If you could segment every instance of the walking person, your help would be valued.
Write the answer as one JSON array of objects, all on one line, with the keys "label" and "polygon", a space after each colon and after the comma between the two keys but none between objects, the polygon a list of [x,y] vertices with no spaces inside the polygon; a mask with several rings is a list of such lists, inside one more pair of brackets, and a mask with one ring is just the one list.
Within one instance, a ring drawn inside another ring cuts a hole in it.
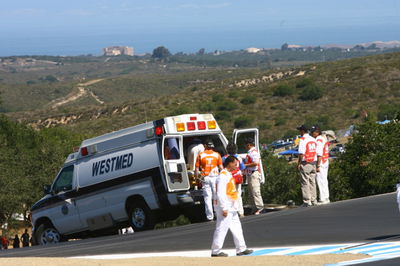
[{"label": "walking person", "polygon": [[25,247],[29,247],[30,239],[30,235],[28,233],[28,229],[25,229],[25,231],[22,235],[21,238],[22,246]]},{"label": "walking person", "polygon": [[20,241],[18,235],[19,234],[16,234],[13,240],[13,248],[20,248]]},{"label": "walking person", "polygon": [[329,194],[328,176],[329,160],[329,143],[326,137],[321,134],[321,130],[318,126],[314,126],[311,130],[312,136],[316,139],[317,145],[317,156],[316,177],[316,181],[318,186],[319,194],[319,204],[326,204],[330,203]]},{"label": "walking person", "polygon": [[303,207],[308,207],[313,205],[317,205],[316,186],[316,175],[317,153],[317,145],[316,140],[307,133],[307,128],[303,125],[297,128],[299,130],[302,137],[300,138],[299,147],[298,168],[300,172],[301,176],[300,180],[303,199]]},{"label": "walking person", "polygon": [[205,210],[206,216],[208,221],[213,221],[214,217],[213,208],[213,199],[215,191],[215,187],[216,179],[219,174],[219,170],[223,169],[222,163],[222,159],[219,153],[215,152],[214,149],[215,147],[213,141],[207,141],[205,144],[205,151],[199,154],[196,161],[195,177],[198,178],[200,172],[202,183],[203,194],[205,205]]},{"label": "walking person", "polygon": [[238,212],[240,217],[244,217],[244,213],[242,195],[242,191],[243,175],[242,171],[246,168],[244,164],[243,160],[237,153],[237,145],[234,143],[229,143],[226,148],[228,153],[228,154],[223,157],[222,158],[223,163],[228,156],[234,156],[237,160],[237,165],[236,169],[231,172],[232,175],[235,180],[236,184],[236,188],[238,193]]},{"label": "walking person", "polygon": [[216,194],[217,198],[216,211],[217,220],[216,227],[213,237],[211,257],[226,257],[229,255],[221,251],[223,246],[226,235],[229,229],[231,231],[236,249],[236,255],[238,256],[249,255],[254,251],[247,249],[243,234],[242,228],[238,214],[238,193],[236,189],[235,179],[232,176],[231,171],[234,171],[237,167],[237,159],[233,156],[228,156],[224,162],[224,168],[217,179],[216,188]]},{"label": "walking person", "polygon": [[259,152],[255,146],[254,139],[248,138],[246,141],[245,146],[248,152],[246,157],[245,164],[246,169],[245,169],[247,180],[248,178],[248,183],[250,202],[252,206],[253,211],[255,215],[259,215],[264,210],[264,205],[261,193],[261,185],[265,182],[264,178],[261,174],[260,163],[261,157]]}]

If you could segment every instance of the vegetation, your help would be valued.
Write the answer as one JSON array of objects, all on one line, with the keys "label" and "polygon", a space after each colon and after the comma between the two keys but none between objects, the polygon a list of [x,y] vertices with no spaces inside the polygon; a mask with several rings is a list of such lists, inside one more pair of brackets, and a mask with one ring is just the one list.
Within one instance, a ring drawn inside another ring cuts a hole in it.
[{"label": "vegetation", "polygon": [[273,92],[273,96],[277,96],[282,97],[293,95],[295,91],[293,87],[287,84],[282,84],[275,88]]}]

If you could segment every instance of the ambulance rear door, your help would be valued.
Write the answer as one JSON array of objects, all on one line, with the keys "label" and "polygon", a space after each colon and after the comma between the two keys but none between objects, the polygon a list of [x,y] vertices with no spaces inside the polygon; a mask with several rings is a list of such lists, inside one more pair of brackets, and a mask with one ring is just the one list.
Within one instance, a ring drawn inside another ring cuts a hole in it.
[{"label": "ambulance rear door", "polygon": [[[261,155],[261,151],[259,141],[259,130],[256,128],[252,128],[248,129],[234,129],[232,138],[234,143],[237,145],[238,149],[238,154],[241,158],[245,159],[247,154],[247,150],[245,146],[246,139],[250,138],[254,140],[255,144],[255,146],[260,153],[260,157]],[[262,178],[262,180],[265,180],[265,176],[263,167],[262,162],[262,160],[260,160],[260,167]],[[247,179],[246,182],[247,184]]]},{"label": "ambulance rear door", "polygon": [[168,189],[170,192],[179,191],[189,190],[190,186],[183,150],[183,135],[167,135],[163,137],[162,148],[162,153],[164,168]]}]

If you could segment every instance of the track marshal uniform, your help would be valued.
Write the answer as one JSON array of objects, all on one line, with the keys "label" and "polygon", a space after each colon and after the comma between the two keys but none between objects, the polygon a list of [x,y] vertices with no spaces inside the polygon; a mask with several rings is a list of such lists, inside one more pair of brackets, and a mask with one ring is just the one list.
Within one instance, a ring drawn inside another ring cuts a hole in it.
[{"label": "track marshal uniform", "polygon": [[320,135],[316,138],[317,146],[317,156],[321,158],[319,166],[319,172],[316,173],[316,179],[319,191],[319,198],[321,203],[330,203],[329,196],[328,174],[329,162],[329,143],[326,138]]},{"label": "track marshal uniform", "polygon": [[[217,223],[213,238],[212,249],[212,254],[220,254],[228,230],[231,231],[236,249],[236,253],[239,254],[247,250],[239,217],[238,212],[239,203],[238,200],[239,199],[235,181],[231,173],[227,169],[223,169],[217,179],[216,188],[217,202],[216,207]],[[224,218],[223,211],[227,211],[228,215]]]},{"label": "track marshal uniform", "polygon": [[303,198],[303,204],[310,206],[317,203],[316,186],[316,174],[317,152],[317,143],[315,139],[309,135],[310,134],[305,133],[300,140],[299,147],[299,154],[303,155],[299,168],[301,176],[301,186]]},{"label": "track marshal uniform", "polygon": [[219,171],[218,166],[222,164],[222,159],[219,153],[212,150],[206,150],[199,154],[196,163],[196,167],[201,169],[201,176],[203,181],[202,183],[204,202],[205,200],[205,209],[206,215],[208,220],[214,220],[213,208],[213,204],[212,200],[214,196],[216,179],[219,175]]},{"label": "track marshal uniform", "polygon": [[[230,155],[233,156],[237,159],[237,166],[236,170],[232,171],[231,173],[234,179],[235,179],[236,187],[238,194],[238,212],[240,216],[244,216],[244,212],[242,196],[242,191],[243,175],[242,171],[246,168],[241,157],[237,154]],[[229,155],[225,155],[222,159],[223,163],[225,160]]]}]

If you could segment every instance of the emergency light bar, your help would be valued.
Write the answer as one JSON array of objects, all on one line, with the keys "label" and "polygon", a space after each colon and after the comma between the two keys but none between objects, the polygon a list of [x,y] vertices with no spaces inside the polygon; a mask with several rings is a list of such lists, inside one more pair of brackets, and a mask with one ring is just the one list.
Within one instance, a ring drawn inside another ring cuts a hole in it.
[{"label": "emergency light bar", "polygon": [[[187,122],[185,127],[185,123],[181,122],[175,124],[176,128],[176,129],[178,132],[189,131],[195,131],[196,129],[196,123],[194,122]],[[206,130],[208,125],[208,129],[216,129],[217,127],[216,121],[215,120],[211,120],[211,121],[202,121],[197,121],[197,130]]]}]

